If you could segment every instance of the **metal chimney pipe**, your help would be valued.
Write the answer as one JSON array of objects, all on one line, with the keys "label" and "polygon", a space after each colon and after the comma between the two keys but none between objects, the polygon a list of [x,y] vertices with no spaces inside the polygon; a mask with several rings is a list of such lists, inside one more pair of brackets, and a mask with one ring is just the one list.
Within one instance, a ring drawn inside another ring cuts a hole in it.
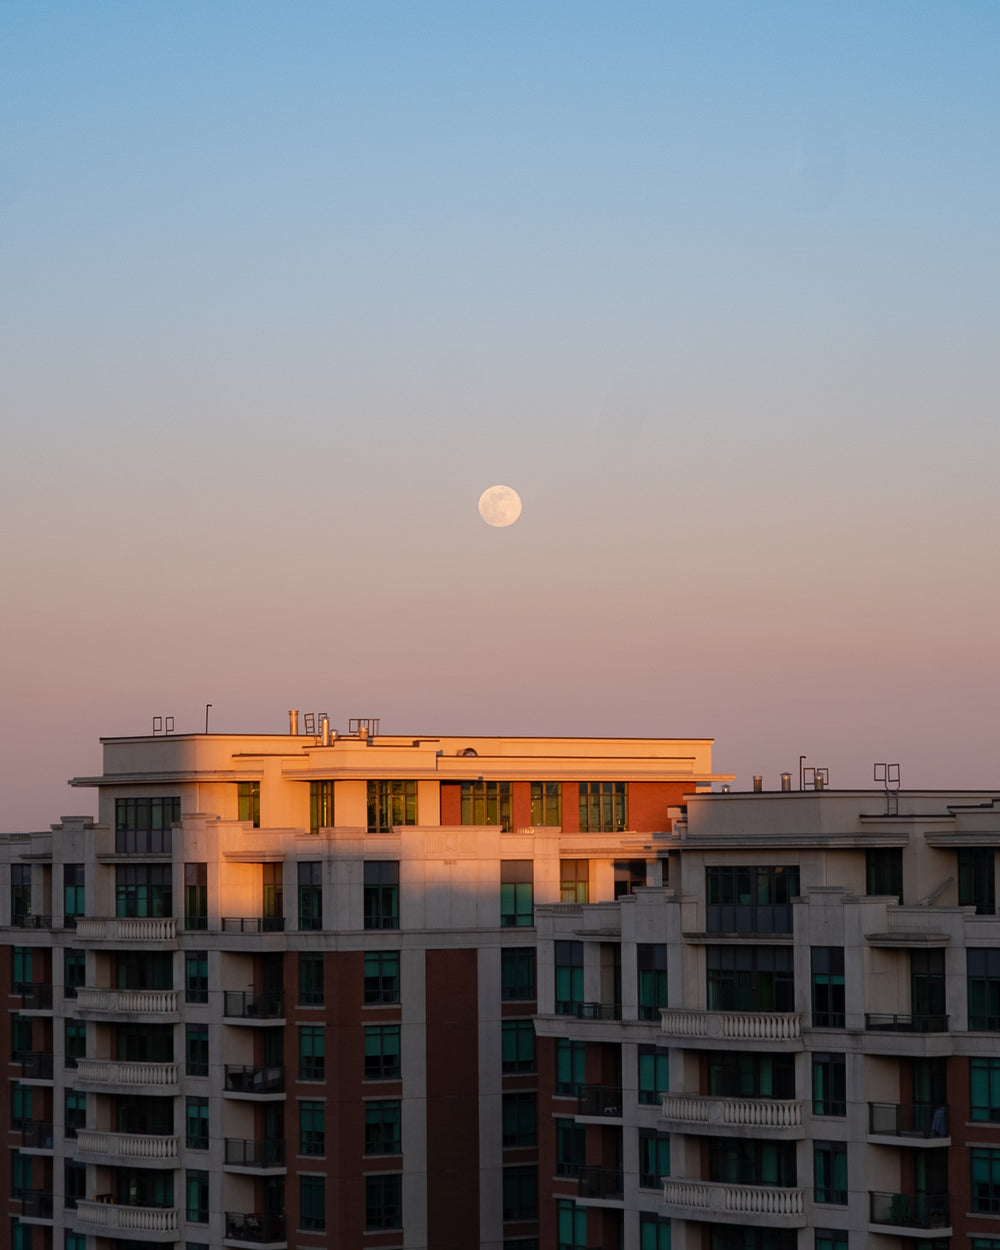
[{"label": "metal chimney pipe", "polygon": [[762,792],[763,788],[763,780],[762,775],[753,775],[753,790],[756,794]]},{"label": "metal chimney pipe", "polygon": [[292,736],[298,736],[298,722],[299,712],[297,709],[293,709],[288,712],[289,718],[289,734]]},{"label": "metal chimney pipe", "polygon": [[781,772],[781,789],[783,792],[787,792],[791,791],[791,774],[788,772]]},{"label": "metal chimney pipe", "polygon": [[330,724],[328,716],[321,717],[321,745],[325,747],[330,745]]},{"label": "metal chimney pipe", "polygon": [[823,774],[817,770],[814,779],[814,788],[818,791],[824,789],[824,783],[825,785]]}]

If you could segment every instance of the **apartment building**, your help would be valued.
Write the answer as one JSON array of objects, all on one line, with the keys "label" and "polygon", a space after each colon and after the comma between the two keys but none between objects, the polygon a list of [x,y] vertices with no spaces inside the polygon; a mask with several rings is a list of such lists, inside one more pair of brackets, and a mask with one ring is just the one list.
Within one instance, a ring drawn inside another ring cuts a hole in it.
[{"label": "apartment building", "polygon": [[718,781],[707,739],[570,739],[389,736],[365,720],[338,735],[325,720],[292,715],[287,735],[164,734],[103,740],[103,773],[71,782],[96,794],[96,816],[65,818],[48,831],[0,838],[0,991],[7,1071],[0,1117],[10,1163],[0,1168],[0,1192],[13,1250],[130,1250],[152,1243],[178,1248],[441,1250],[660,1246],[671,1232],[663,1191],[669,1152],[660,1094],[686,1075],[679,1043],[664,1035],[660,1007],[671,1005],[689,949],[665,872],[679,845],[670,816]]}]

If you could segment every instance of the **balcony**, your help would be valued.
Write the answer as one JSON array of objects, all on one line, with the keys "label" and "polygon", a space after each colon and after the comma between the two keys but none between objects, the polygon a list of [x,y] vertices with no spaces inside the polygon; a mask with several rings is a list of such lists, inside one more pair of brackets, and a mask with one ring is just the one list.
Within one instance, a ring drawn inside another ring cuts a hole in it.
[{"label": "balcony", "polygon": [[948,1024],[949,1018],[947,1014],[937,1013],[931,1014],[865,1013],[865,1028],[870,1031],[908,1033],[946,1033],[950,1030]]},{"label": "balcony", "polygon": [[621,1086],[594,1085],[579,1085],[577,1089],[577,1115],[607,1118],[622,1118],[623,1093]]},{"label": "balcony", "polygon": [[796,1013],[766,1012],[712,1011],[678,1009],[666,1009],[661,1012],[662,1031],[676,1045],[700,1046],[706,1043],[738,1043],[743,1046],[749,1043],[759,1047],[774,1044],[787,1047],[789,1043],[801,1043],[801,1016]]},{"label": "balcony", "polygon": [[621,1003],[557,1001],[555,1008],[555,1015],[568,1016],[583,1020],[621,1020],[622,1015]]},{"label": "balcony", "polygon": [[267,916],[265,917],[223,917],[221,923],[223,934],[256,934],[280,932],[284,932],[284,916]]},{"label": "balcony", "polygon": [[32,983],[21,983],[19,987],[21,998],[21,1011],[26,1013],[30,1012],[51,1011],[53,1006],[53,987],[49,984],[30,982]]},{"label": "balcony", "polygon": [[239,1171],[246,1169],[255,1172],[268,1170],[285,1171],[285,1142],[280,1139],[267,1140],[237,1139],[226,1138],[224,1161],[227,1168]]},{"label": "balcony", "polygon": [[117,1087],[124,1087],[125,1092],[138,1093],[168,1094],[177,1092],[178,1078],[178,1064],[171,1062],[156,1062],[122,1061],[81,1058],[77,1061],[77,1075],[75,1086],[81,1089],[93,1088],[98,1092],[117,1092]]},{"label": "balcony", "polygon": [[52,1221],[53,1217],[53,1196],[51,1192],[40,1190],[27,1190],[22,1192],[22,1214],[21,1218],[25,1220]]},{"label": "balcony", "polygon": [[16,914],[11,916],[11,926],[26,929],[32,929],[51,930],[53,926],[53,916],[44,914]]},{"label": "balcony", "polygon": [[161,1162],[173,1168],[179,1155],[179,1138],[175,1135],[161,1135],[137,1133],[122,1133],[80,1128],[77,1132],[77,1147],[75,1153],[79,1160],[112,1165],[140,1162],[145,1166],[155,1166]]},{"label": "balcony", "polygon": [[243,1213],[225,1212],[225,1242],[246,1243],[252,1245],[269,1245],[276,1246],[285,1244],[285,1215],[281,1213]]},{"label": "balcony", "polygon": [[948,1105],[922,1103],[910,1104],[877,1103],[869,1102],[869,1139],[876,1137],[896,1139],[903,1138],[910,1144],[924,1143],[934,1146],[946,1145],[949,1134]]},{"label": "balcony", "polygon": [[225,1065],[224,1088],[226,1092],[246,1096],[251,1096],[285,1094],[285,1069],[283,1065],[258,1066],[244,1065]]},{"label": "balcony", "polygon": [[284,994],[280,991],[259,993],[253,992],[225,991],[224,996],[224,1016],[231,1019],[246,1019],[258,1024],[264,1021],[281,1022],[284,1017]]},{"label": "balcony", "polygon": [[53,1077],[53,1055],[46,1052],[24,1051],[19,1053],[15,1060],[20,1062],[22,1079],[27,1081],[40,1080],[51,1081]]},{"label": "balcony", "polygon": [[724,1136],[762,1135],[768,1138],[797,1139],[805,1136],[802,1101],[764,1098],[740,1098],[680,1093],[665,1093],[661,1095],[665,1125],[672,1131]]},{"label": "balcony", "polygon": [[624,1195],[623,1170],[597,1166],[581,1165],[574,1170],[578,1181],[578,1194],[581,1198],[602,1200],[623,1201]]},{"label": "balcony", "polygon": [[172,1207],[148,1207],[114,1203],[109,1197],[104,1200],[77,1200],[75,1226],[83,1232],[103,1237],[126,1238],[137,1238],[159,1242],[172,1242],[176,1240],[179,1227],[179,1209]]},{"label": "balcony", "polygon": [[949,1228],[950,1221],[949,1198],[947,1194],[915,1193],[911,1194],[870,1192],[869,1232],[891,1232],[904,1228],[912,1235],[919,1235],[919,1229],[935,1235],[942,1235],[941,1230]]},{"label": "balcony", "polygon": [[148,943],[170,941],[177,937],[177,922],[175,917],[109,918],[79,917],[76,924],[77,940],[84,941],[134,942]]},{"label": "balcony", "polygon": [[679,1179],[664,1179],[665,1213],[678,1218],[786,1228],[803,1228],[807,1222],[803,1189],[761,1185],[746,1185]]},{"label": "balcony", "polygon": [[21,1146],[23,1150],[38,1150],[49,1151],[53,1150],[53,1126],[51,1122],[28,1120],[21,1125]]},{"label": "balcony", "polygon": [[77,1007],[79,1014],[114,1019],[126,1017],[131,1021],[168,1022],[170,1017],[177,1017],[178,1007],[178,991],[170,989],[147,989],[135,990],[80,986],[77,990]]}]

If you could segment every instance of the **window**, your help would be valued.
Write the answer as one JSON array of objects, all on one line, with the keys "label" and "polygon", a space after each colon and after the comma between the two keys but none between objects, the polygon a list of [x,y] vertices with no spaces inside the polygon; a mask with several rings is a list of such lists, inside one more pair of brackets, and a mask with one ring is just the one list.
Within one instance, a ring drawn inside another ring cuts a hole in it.
[{"label": "window", "polygon": [[32,914],[31,897],[31,865],[12,864],[10,869],[11,879],[11,920],[13,925],[23,925],[26,918]]},{"label": "window", "polygon": [[397,1229],[402,1227],[402,1178],[400,1174],[379,1173],[365,1176],[365,1193],[366,1211],[365,1226],[367,1230]]},{"label": "window", "polygon": [[335,823],[334,812],[334,782],[330,780],[310,782],[310,834],[319,834],[320,829],[333,827]]},{"label": "window", "polygon": [[506,1020],[502,1021],[502,1071],[506,1073],[535,1072],[535,1036],[533,1022],[529,1019]]},{"label": "window", "polygon": [[304,1100],[299,1102],[299,1114],[300,1128],[299,1151],[301,1155],[323,1155],[325,1150],[325,1105],[324,1101]]},{"label": "window", "polygon": [[399,929],[399,861],[364,861],[363,877],[364,883],[364,929]]},{"label": "window", "polygon": [[574,1120],[567,1118],[555,1118],[556,1138],[556,1175],[576,1177],[586,1165],[586,1131],[584,1125],[577,1125]]},{"label": "window", "polygon": [[14,993],[21,993],[23,987],[33,983],[33,947],[15,946],[11,948],[12,960],[12,988]]},{"label": "window", "polygon": [[539,1250],[539,1242],[537,1237],[521,1238],[516,1238],[504,1239],[502,1245],[502,1250]]},{"label": "window", "polygon": [[415,780],[368,780],[367,785],[368,833],[389,832],[396,826],[417,825],[417,797]]},{"label": "window", "polygon": [[503,1093],[502,1100],[502,1147],[534,1147],[537,1143],[537,1123],[536,1096],[534,1092]]},{"label": "window", "polygon": [[789,948],[745,945],[708,946],[706,952],[708,1010],[787,1012],[794,1009],[793,951]]},{"label": "window", "polygon": [[207,1223],[209,1219],[209,1175],[208,1171],[188,1169],[186,1173],[186,1219],[190,1222]]},{"label": "window", "polygon": [[709,1051],[708,1056],[708,1084],[709,1094],[722,1097],[795,1099],[795,1061],[792,1055],[775,1055],[750,1052],[725,1052]]},{"label": "window", "polygon": [[394,1004],[400,1003],[400,952],[396,951],[366,952],[364,959],[364,1001],[365,1005]]},{"label": "window", "polygon": [[512,829],[511,806],[511,783],[507,781],[472,781],[461,783],[461,825],[498,826],[507,833]]},{"label": "window", "polygon": [[66,998],[75,998],[77,989],[85,984],[85,955],[83,951],[72,948],[64,948],[64,993]]},{"label": "window", "polygon": [[250,822],[254,828],[260,828],[260,780],[237,783],[238,797],[238,820],[242,822]]},{"label": "window", "polygon": [[503,1221],[535,1220],[538,1213],[538,1197],[537,1168],[534,1164],[503,1167]]},{"label": "window", "polygon": [[663,1178],[668,1177],[670,1172],[669,1135],[646,1130],[640,1130],[639,1139],[639,1184],[641,1188],[661,1188]]},{"label": "window", "polygon": [[845,1022],[844,947],[811,947],[812,967],[812,1022],[814,1027],[825,1027],[844,1028]]},{"label": "window", "polygon": [[568,1199],[558,1199],[557,1204],[557,1218],[558,1250],[586,1250],[588,1245],[587,1232],[587,1208]]},{"label": "window", "polygon": [[669,1090],[669,1067],[667,1051],[648,1045],[639,1045],[638,1050],[638,1102],[643,1105],[660,1105],[660,1094]]},{"label": "window", "polygon": [[[848,1232],[841,1230],[816,1228],[815,1233],[815,1250],[849,1250],[849,1241]],[[973,1250],[975,1250],[975,1241],[973,1241]]]},{"label": "window", "polygon": [[846,1205],[848,1198],[847,1169],[847,1143],[818,1141],[814,1145],[814,1201],[818,1203],[840,1205]]},{"label": "window", "polygon": [[589,902],[589,860],[583,859],[560,860],[560,901],[564,903],[577,903],[581,904]]},{"label": "window", "polygon": [[714,1183],[731,1183],[796,1187],[796,1148],[794,1142],[769,1142],[757,1139],[711,1138],[708,1143],[709,1163],[709,1180]]},{"label": "window", "polygon": [[299,861],[298,866],[298,926],[300,930],[318,930],[323,928],[323,916],[322,863],[318,861]]},{"label": "window", "polygon": [[533,926],[533,865],[531,860],[502,860],[500,867],[501,893],[501,918],[500,922],[502,927]]},{"label": "window", "polygon": [[86,1166],[71,1159],[64,1159],[64,1209],[76,1209],[78,1200],[86,1198]]},{"label": "window", "polygon": [[172,866],[168,864],[133,863],[116,865],[116,917],[165,917],[173,915],[172,888]]},{"label": "window", "polygon": [[975,905],[977,914],[993,915],[996,911],[994,850],[990,848],[962,848],[957,851],[958,863],[958,901],[961,906]]},{"label": "window", "polygon": [[671,1250],[671,1228],[670,1219],[643,1212],[640,1216],[640,1233],[639,1250]]},{"label": "window", "polygon": [[969,949],[967,953],[968,985],[968,1028],[973,1031],[1000,1031],[1000,949]]},{"label": "window", "polygon": [[22,1055],[32,1051],[32,1021],[30,1017],[24,1017],[15,1012],[11,1017],[11,1034],[12,1048],[11,1057],[16,1062],[20,1060]]},{"label": "window", "polygon": [[64,1236],[64,1250],[86,1250],[86,1236],[83,1234],[74,1234],[67,1231]]},{"label": "window", "polygon": [[542,782],[530,782],[531,790],[531,827],[557,826],[561,827],[562,822],[561,809],[561,782]]},{"label": "window", "polygon": [[846,1058],[844,1054],[830,1053],[815,1053],[812,1059],[813,1114],[824,1116],[846,1116]]},{"label": "window", "polygon": [[635,893],[636,889],[646,886],[646,860],[641,860],[614,861],[614,895],[615,899]]},{"label": "window", "polygon": [[129,1022],[118,1024],[115,1029],[115,1058],[129,1062],[172,1062],[174,1057],[173,1050],[173,1025],[159,1024],[137,1024]]},{"label": "window", "polygon": [[11,1232],[11,1250],[33,1250],[34,1243],[33,1238],[34,1225],[21,1223],[19,1219],[13,1217],[10,1222]]},{"label": "window", "polygon": [[155,797],[116,799],[116,853],[170,854],[172,850],[171,826],[180,822],[180,797]]},{"label": "window", "polygon": [[1000,1122],[1000,1059],[990,1058],[971,1058],[969,1062],[970,1070],[970,1120]]},{"label": "window", "polygon": [[33,1171],[32,1156],[22,1154],[17,1149],[10,1151],[11,1159],[11,1196],[16,1199],[22,1198],[24,1194],[32,1189],[32,1175]]},{"label": "window", "polygon": [[299,1026],[299,1079],[305,1081],[322,1081],[324,1077],[324,1026]]},{"label": "window", "polygon": [[298,952],[298,1005],[316,1006],[324,1003],[324,968],[322,952]]},{"label": "window", "polygon": [[624,830],[626,826],[626,782],[579,782],[579,828],[581,832],[614,832]]},{"label": "window", "polygon": [[643,1020],[660,1020],[660,1008],[667,1008],[667,944],[637,944],[638,995],[638,1019]]},{"label": "window", "polygon": [[536,998],[536,953],[534,948],[526,947],[510,947],[501,949],[501,998],[505,1001],[530,1001]]},{"label": "window", "polygon": [[173,1134],[174,1129],[174,1116],[173,1099],[167,1096],[159,1097],[127,1097],[121,1096],[117,1098],[116,1117],[112,1122],[117,1132],[160,1136]]},{"label": "window", "polygon": [[895,896],[898,902],[902,903],[903,883],[902,848],[874,848],[866,851],[866,890],[869,895],[880,895]]},{"label": "window", "polygon": [[978,1212],[1000,1213],[1000,1149],[971,1148],[970,1153],[972,1193],[972,1210]]},{"label": "window", "polygon": [[209,1109],[208,1098],[199,1096],[195,1097],[188,1096],[186,1100],[186,1148],[204,1150],[208,1149],[209,1141]]},{"label": "window", "polygon": [[913,950],[910,954],[911,986],[911,1007],[915,1025],[931,1031],[942,1031],[947,1029],[944,950],[939,948],[921,951]]},{"label": "window", "polygon": [[576,1096],[586,1081],[585,1066],[586,1043],[559,1038],[556,1042],[556,1094]]},{"label": "window", "polygon": [[208,1003],[208,956],[206,951],[188,951],[185,956],[185,1000],[189,1003]]},{"label": "window", "polygon": [[791,933],[793,925],[791,899],[799,894],[799,870],[797,866],[711,866],[706,869],[706,924],[709,932],[770,933]]},{"label": "window", "polygon": [[85,869],[83,864],[64,864],[63,868],[64,888],[64,924],[66,928],[75,928],[77,918],[85,916]]},{"label": "window", "polygon": [[86,1057],[86,1023],[79,1021],[66,1019],[65,1024],[65,1068],[76,1068],[78,1059]]},{"label": "window", "polygon": [[33,1087],[14,1082],[11,1086],[11,1130],[20,1131],[26,1123],[32,1120]]},{"label": "window", "polygon": [[365,1027],[365,1048],[364,1075],[366,1080],[387,1079],[399,1079],[401,1072],[400,1043],[400,1026],[397,1024],[369,1026]]},{"label": "window", "polygon": [[113,975],[116,988],[136,990],[149,989],[173,989],[173,955],[167,952],[157,952],[120,950],[112,956],[114,971]]},{"label": "window", "polygon": [[584,971],[583,967],[584,945],[582,941],[555,941],[556,1002],[555,1007],[557,1014],[576,1015],[584,1000]]},{"label": "window", "polygon": [[79,1129],[86,1127],[86,1094],[72,1090],[66,1090],[64,1100],[64,1137],[69,1138],[76,1138]]},{"label": "window", "polygon": [[300,1223],[303,1231],[324,1231],[326,1226],[325,1211],[325,1177],[306,1175],[300,1177]]},{"label": "window", "polygon": [[209,1076],[209,1053],[208,1030],[207,1025],[195,1025],[187,1024],[186,1029],[186,1075],[191,1076]]},{"label": "window", "polygon": [[184,894],[185,928],[189,930],[207,930],[207,862],[198,862],[184,864]]},{"label": "window", "polygon": [[389,1100],[370,1100],[365,1102],[365,1155],[396,1155],[401,1153],[401,1102],[397,1099]]}]

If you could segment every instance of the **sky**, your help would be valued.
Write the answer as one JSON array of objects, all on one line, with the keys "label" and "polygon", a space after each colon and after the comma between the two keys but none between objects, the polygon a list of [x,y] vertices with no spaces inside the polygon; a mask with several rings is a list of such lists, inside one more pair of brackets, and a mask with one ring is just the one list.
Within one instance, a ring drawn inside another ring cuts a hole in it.
[{"label": "sky", "polygon": [[[831,786],[870,786],[874,762],[899,762],[903,787],[999,787],[997,334],[1000,309],[1000,7],[994,3],[525,3],[102,2],[6,0],[0,25],[0,829],[31,829],[95,809],[94,792],[66,789],[67,778],[100,771],[99,737],[147,733],[158,714],[183,731],[216,731],[285,732],[288,709],[380,718],[384,732],[715,737],[715,766],[749,789],[751,775],[828,766]],[[480,492],[497,482],[517,489],[524,507],[515,525],[492,529],[477,514]]]}]

